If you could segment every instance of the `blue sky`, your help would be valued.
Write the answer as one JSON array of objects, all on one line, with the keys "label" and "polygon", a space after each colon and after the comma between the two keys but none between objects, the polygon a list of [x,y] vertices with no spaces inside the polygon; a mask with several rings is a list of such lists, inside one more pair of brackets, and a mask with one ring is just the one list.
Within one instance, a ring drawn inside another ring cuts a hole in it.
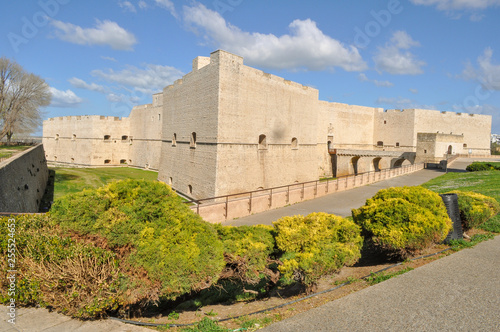
[{"label": "blue sky", "polygon": [[385,108],[420,108],[493,115],[492,133],[500,133],[500,19],[500,0],[400,0],[369,1],[227,0],[191,1],[161,0],[86,0],[48,0],[32,1],[3,1],[0,13],[0,54],[16,61],[27,70],[41,76],[50,85],[53,96],[52,104],[45,109],[44,119],[56,116],[94,114],[127,117],[133,105],[151,103],[151,94],[157,92],[191,70],[191,60],[197,56],[208,56],[213,50],[222,49],[243,56],[245,64],[318,89],[322,100]]}]

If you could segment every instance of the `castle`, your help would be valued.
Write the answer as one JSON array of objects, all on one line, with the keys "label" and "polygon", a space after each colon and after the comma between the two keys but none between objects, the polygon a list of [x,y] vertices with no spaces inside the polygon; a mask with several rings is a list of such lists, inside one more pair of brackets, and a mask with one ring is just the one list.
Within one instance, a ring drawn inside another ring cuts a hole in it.
[{"label": "castle", "polygon": [[133,107],[128,118],[97,116],[74,116],[51,118],[43,122],[43,140],[47,161],[88,166],[127,165],[158,170],[158,179],[172,186],[175,190],[196,199],[226,195],[313,180],[323,177],[340,176],[397,167],[414,162],[437,162],[453,154],[490,155],[491,116],[418,109],[392,110],[321,101],[317,90],[244,65],[242,57],[218,49],[208,57],[198,57],[193,60],[192,71],[154,95],[152,104]]}]

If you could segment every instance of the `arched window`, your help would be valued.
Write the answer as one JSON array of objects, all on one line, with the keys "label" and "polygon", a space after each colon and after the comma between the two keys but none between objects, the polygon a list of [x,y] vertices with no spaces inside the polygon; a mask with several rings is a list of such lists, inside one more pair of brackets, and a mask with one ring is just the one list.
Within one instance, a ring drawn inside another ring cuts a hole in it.
[{"label": "arched window", "polygon": [[192,132],[191,134],[190,143],[190,148],[196,148],[196,132]]},{"label": "arched window", "polygon": [[463,145],[463,148],[466,148],[467,146],[467,144],[465,142]]},{"label": "arched window", "polygon": [[172,139],[172,146],[175,147],[176,145],[177,136],[176,133],[174,133]]},{"label": "arched window", "polygon": [[173,178],[171,177],[169,177],[169,179],[168,183],[171,187],[173,183]]},{"label": "arched window", "polygon": [[188,194],[191,195],[193,191],[192,185],[188,185]]},{"label": "arched window", "polygon": [[262,134],[259,136],[258,147],[260,149],[267,149],[267,142],[266,135]]},{"label": "arched window", "polygon": [[298,147],[298,141],[296,137],[293,137],[291,141],[291,145],[292,149],[297,149]]}]

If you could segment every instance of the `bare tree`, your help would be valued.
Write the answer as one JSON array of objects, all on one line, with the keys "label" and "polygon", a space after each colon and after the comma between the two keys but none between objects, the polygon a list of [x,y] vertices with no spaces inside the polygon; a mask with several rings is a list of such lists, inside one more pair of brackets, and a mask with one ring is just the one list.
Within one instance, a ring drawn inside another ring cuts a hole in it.
[{"label": "bare tree", "polygon": [[36,75],[31,73],[27,73],[19,64],[4,57],[0,58],[0,139],[6,137],[9,143],[14,133],[20,133],[29,134],[36,130],[41,123],[41,107],[49,106],[51,99],[51,94],[48,86],[43,79]]}]

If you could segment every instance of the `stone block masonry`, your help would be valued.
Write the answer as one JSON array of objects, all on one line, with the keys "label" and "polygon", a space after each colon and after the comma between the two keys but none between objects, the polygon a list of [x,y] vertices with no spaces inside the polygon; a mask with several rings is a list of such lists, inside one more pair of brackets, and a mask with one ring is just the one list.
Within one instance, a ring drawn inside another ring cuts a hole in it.
[{"label": "stone block masonry", "polygon": [[0,212],[27,213],[37,213],[47,185],[49,175],[43,145],[39,144],[0,163]]}]

